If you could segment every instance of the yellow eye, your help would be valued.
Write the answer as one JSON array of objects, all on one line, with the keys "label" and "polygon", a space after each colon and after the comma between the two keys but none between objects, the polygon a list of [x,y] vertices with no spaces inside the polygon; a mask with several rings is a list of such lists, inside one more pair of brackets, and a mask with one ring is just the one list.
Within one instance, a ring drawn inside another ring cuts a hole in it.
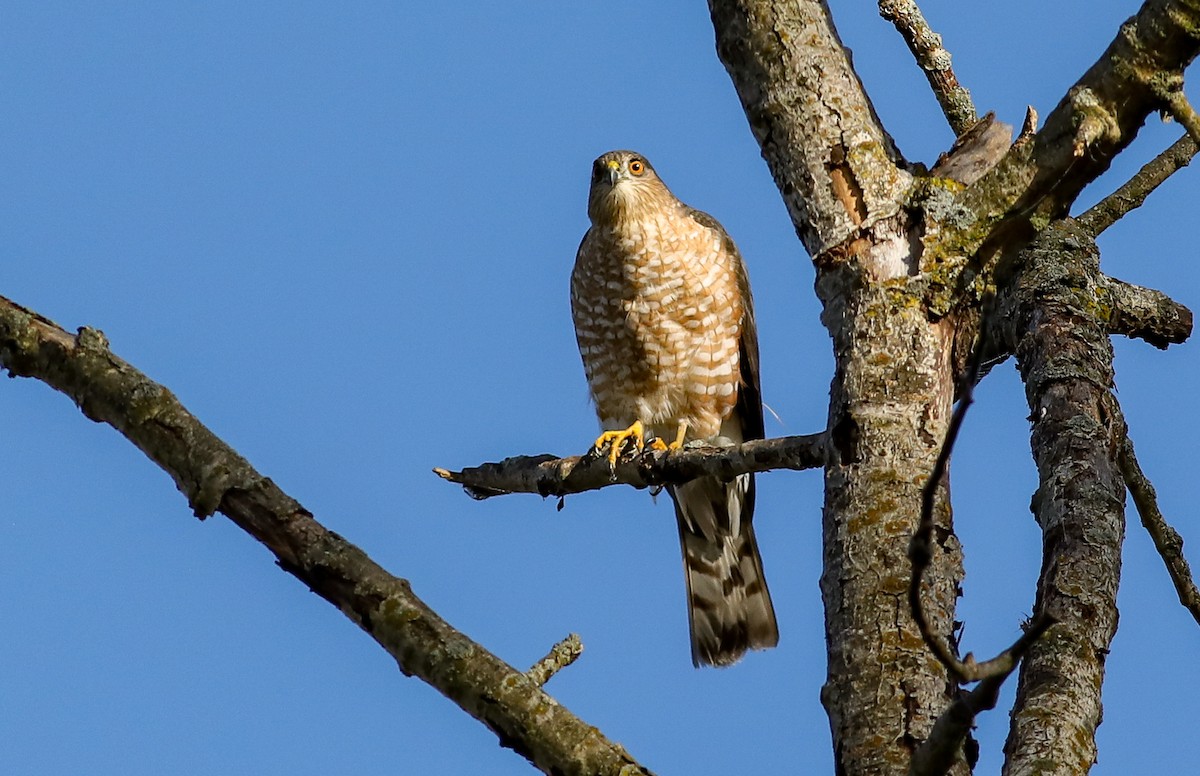
[{"label": "yellow eye", "polygon": [[634,159],[629,162],[628,168],[631,174],[638,176],[642,175],[645,171],[645,163],[639,159]]}]

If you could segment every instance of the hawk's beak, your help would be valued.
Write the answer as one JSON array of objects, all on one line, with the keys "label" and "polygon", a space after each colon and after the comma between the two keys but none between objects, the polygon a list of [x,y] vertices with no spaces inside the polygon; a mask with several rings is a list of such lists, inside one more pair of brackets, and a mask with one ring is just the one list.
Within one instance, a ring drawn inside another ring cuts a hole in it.
[{"label": "hawk's beak", "polygon": [[616,184],[620,176],[620,163],[616,160],[611,159],[606,162],[608,182],[609,182],[610,186]]}]

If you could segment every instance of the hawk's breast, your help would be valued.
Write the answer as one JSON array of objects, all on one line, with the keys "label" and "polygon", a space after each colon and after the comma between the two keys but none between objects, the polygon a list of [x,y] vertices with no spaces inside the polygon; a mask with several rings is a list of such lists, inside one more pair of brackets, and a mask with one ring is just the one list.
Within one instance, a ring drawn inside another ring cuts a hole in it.
[{"label": "hawk's breast", "polygon": [[572,277],[572,307],[578,342],[599,417],[604,428],[623,427],[638,419],[650,425],[658,436],[673,436],[677,422],[687,420],[696,437],[714,437],[734,406],[739,378],[738,359],[743,307],[738,288],[734,257],[726,251],[722,234],[695,221],[682,209],[624,221],[616,226],[591,228],[581,245]]}]

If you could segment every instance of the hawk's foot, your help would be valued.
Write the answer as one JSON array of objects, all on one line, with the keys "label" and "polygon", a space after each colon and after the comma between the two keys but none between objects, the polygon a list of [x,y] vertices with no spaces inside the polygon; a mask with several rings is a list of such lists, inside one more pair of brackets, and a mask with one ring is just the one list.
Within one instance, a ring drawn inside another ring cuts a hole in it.
[{"label": "hawk's foot", "polygon": [[599,457],[607,452],[610,469],[615,468],[616,464],[625,448],[631,443],[639,454],[645,449],[645,435],[642,421],[636,421],[626,429],[605,431],[598,437],[593,446],[591,454]]}]

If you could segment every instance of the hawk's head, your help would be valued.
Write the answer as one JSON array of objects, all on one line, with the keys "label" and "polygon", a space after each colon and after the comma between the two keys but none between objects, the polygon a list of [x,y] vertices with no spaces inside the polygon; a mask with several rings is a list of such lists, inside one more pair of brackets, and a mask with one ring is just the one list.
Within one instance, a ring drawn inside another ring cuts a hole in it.
[{"label": "hawk's head", "polygon": [[593,165],[588,207],[589,216],[594,224],[615,223],[630,217],[636,217],[640,210],[662,207],[664,201],[675,201],[673,197],[657,175],[649,161],[639,154],[628,150],[618,150],[605,153],[596,159]]}]

